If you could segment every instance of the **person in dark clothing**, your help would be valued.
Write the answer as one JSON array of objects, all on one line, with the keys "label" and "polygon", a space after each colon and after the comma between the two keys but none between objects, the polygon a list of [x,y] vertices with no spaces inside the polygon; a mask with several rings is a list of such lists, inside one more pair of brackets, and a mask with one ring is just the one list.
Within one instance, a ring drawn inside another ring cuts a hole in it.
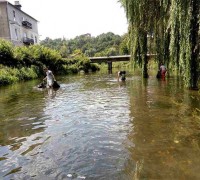
[{"label": "person in dark clothing", "polygon": [[122,80],[120,81],[125,81],[126,79],[126,71],[119,71],[118,74],[118,78],[117,76],[119,82],[120,78]]}]

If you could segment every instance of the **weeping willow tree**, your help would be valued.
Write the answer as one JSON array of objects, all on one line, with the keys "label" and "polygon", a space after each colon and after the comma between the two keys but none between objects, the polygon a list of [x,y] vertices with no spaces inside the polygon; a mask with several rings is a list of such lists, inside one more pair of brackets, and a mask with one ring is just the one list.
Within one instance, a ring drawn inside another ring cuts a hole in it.
[{"label": "weeping willow tree", "polygon": [[198,87],[199,69],[200,65],[199,58],[199,30],[200,12],[199,14],[200,6],[200,0],[130,0],[120,0],[120,1],[126,12],[127,17],[129,24],[129,32],[131,44],[130,48],[134,65],[139,65],[143,70],[143,77],[148,77],[148,73],[147,66],[148,65],[147,52],[148,51],[147,44],[148,39],[147,36],[149,33],[153,33],[155,46],[155,52],[157,55],[157,59],[158,65],[162,62],[168,66],[168,69],[175,70],[180,75],[184,77],[185,83],[186,86],[192,89],[197,89]]},{"label": "weeping willow tree", "polygon": [[[131,44],[130,50],[131,48],[132,59],[134,66],[139,65],[142,69],[144,79],[148,77],[148,59],[147,52],[153,53],[157,53],[157,59],[159,65],[163,59],[169,59],[169,54],[167,50],[170,44],[163,41],[169,39],[168,37],[169,33],[165,34],[167,27],[166,13],[168,8],[168,0],[162,6],[159,0],[121,0],[120,2],[125,9],[127,17],[129,24],[129,32]],[[154,52],[150,52],[148,49],[148,38],[153,36],[154,38],[155,49]]]},{"label": "weeping willow tree", "polygon": [[135,1],[121,0],[122,6],[124,6],[126,11],[129,23],[129,29],[130,45],[131,53],[134,60],[134,66],[139,65],[143,70],[143,75],[144,77],[148,77],[147,68],[148,61],[147,58],[147,35],[148,31],[147,20],[147,14],[141,12],[144,12],[145,8],[145,4],[140,2],[139,0],[137,1]]},{"label": "weeping willow tree", "polygon": [[199,58],[199,30],[200,0],[187,0],[183,1],[179,0],[172,0],[171,3],[170,13],[171,15],[169,21],[169,26],[171,30],[170,49],[170,58],[171,56],[170,63],[171,67],[175,67],[178,73],[184,77],[186,87],[193,89],[198,89],[199,67],[200,67]]}]

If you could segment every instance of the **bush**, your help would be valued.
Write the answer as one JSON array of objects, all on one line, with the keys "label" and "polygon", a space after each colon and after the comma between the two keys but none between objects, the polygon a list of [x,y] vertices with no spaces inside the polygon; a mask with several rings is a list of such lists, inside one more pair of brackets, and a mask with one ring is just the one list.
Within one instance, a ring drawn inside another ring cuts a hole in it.
[{"label": "bush", "polygon": [[12,44],[9,42],[5,40],[1,39],[0,40],[0,64],[1,64],[9,66],[16,66],[18,64],[17,59],[14,58],[14,53],[13,48],[14,48]]},{"label": "bush", "polygon": [[18,81],[19,80],[17,76],[16,75],[17,73],[15,69],[13,71],[12,69],[7,67],[8,68],[1,69],[0,74],[0,85],[12,84],[13,83]]},{"label": "bush", "polygon": [[34,79],[38,77],[37,73],[35,72],[34,71],[32,68],[26,68],[24,67],[19,70],[20,72],[21,80],[27,80]]},{"label": "bush", "polygon": [[97,65],[91,64],[89,59],[83,54],[81,50],[75,50],[73,54],[72,54],[70,58],[62,58],[59,52],[43,46],[39,45],[26,46],[14,47],[10,42],[0,39],[0,68],[2,69],[0,75],[0,85],[5,84],[10,84],[16,82],[20,80],[27,80],[37,78],[44,74],[43,67],[46,66],[50,69],[57,74],[66,74],[77,73],[82,70],[85,72],[89,72],[89,70],[95,71],[100,69]]},{"label": "bush", "polygon": [[37,68],[33,66],[30,68],[24,67],[20,69],[14,68],[5,67],[1,66],[0,75],[0,85],[12,84],[13,83],[23,80],[28,80],[38,78],[37,69]]}]

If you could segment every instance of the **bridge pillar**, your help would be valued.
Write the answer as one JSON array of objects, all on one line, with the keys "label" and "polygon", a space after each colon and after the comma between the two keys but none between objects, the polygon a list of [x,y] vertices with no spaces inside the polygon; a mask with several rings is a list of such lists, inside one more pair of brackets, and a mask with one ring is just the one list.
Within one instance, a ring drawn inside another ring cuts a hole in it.
[{"label": "bridge pillar", "polygon": [[107,64],[108,62],[108,70],[112,70],[112,61],[108,61]]},{"label": "bridge pillar", "polygon": [[112,73],[112,61],[107,61],[108,65],[108,69],[109,73]]}]

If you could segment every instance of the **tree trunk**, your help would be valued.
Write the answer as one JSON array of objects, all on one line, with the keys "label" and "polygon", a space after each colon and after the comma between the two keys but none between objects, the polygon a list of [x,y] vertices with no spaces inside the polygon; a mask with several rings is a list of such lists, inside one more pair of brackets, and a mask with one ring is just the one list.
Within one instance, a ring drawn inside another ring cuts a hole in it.
[{"label": "tree trunk", "polygon": [[190,89],[194,90],[198,90],[198,80],[199,76],[198,71],[199,65],[198,61],[199,51],[199,35],[198,37],[199,26],[198,19],[200,7],[199,9],[199,0],[191,0],[192,15],[191,24],[191,30],[190,34],[191,46],[192,49],[191,54],[190,73]]},{"label": "tree trunk", "polygon": [[142,66],[143,72],[142,72],[143,74],[143,78],[147,78],[149,77],[148,72],[148,65],[147,50],[147,34],[146,32],[142,32],[141,35],[141,40],[140,40],[141,42],[140,47],[141,45],[142,60],[142,64],[143,68]]},{"label": "tree trunk", "polygon": [[147,49],[147,34],[145,31],[143,34],[142,32],[143,44],[142,55],[143,61],[142,59],[143,65],[143,78],[148,78],[149,77],[148,72],[148,64]]}]

